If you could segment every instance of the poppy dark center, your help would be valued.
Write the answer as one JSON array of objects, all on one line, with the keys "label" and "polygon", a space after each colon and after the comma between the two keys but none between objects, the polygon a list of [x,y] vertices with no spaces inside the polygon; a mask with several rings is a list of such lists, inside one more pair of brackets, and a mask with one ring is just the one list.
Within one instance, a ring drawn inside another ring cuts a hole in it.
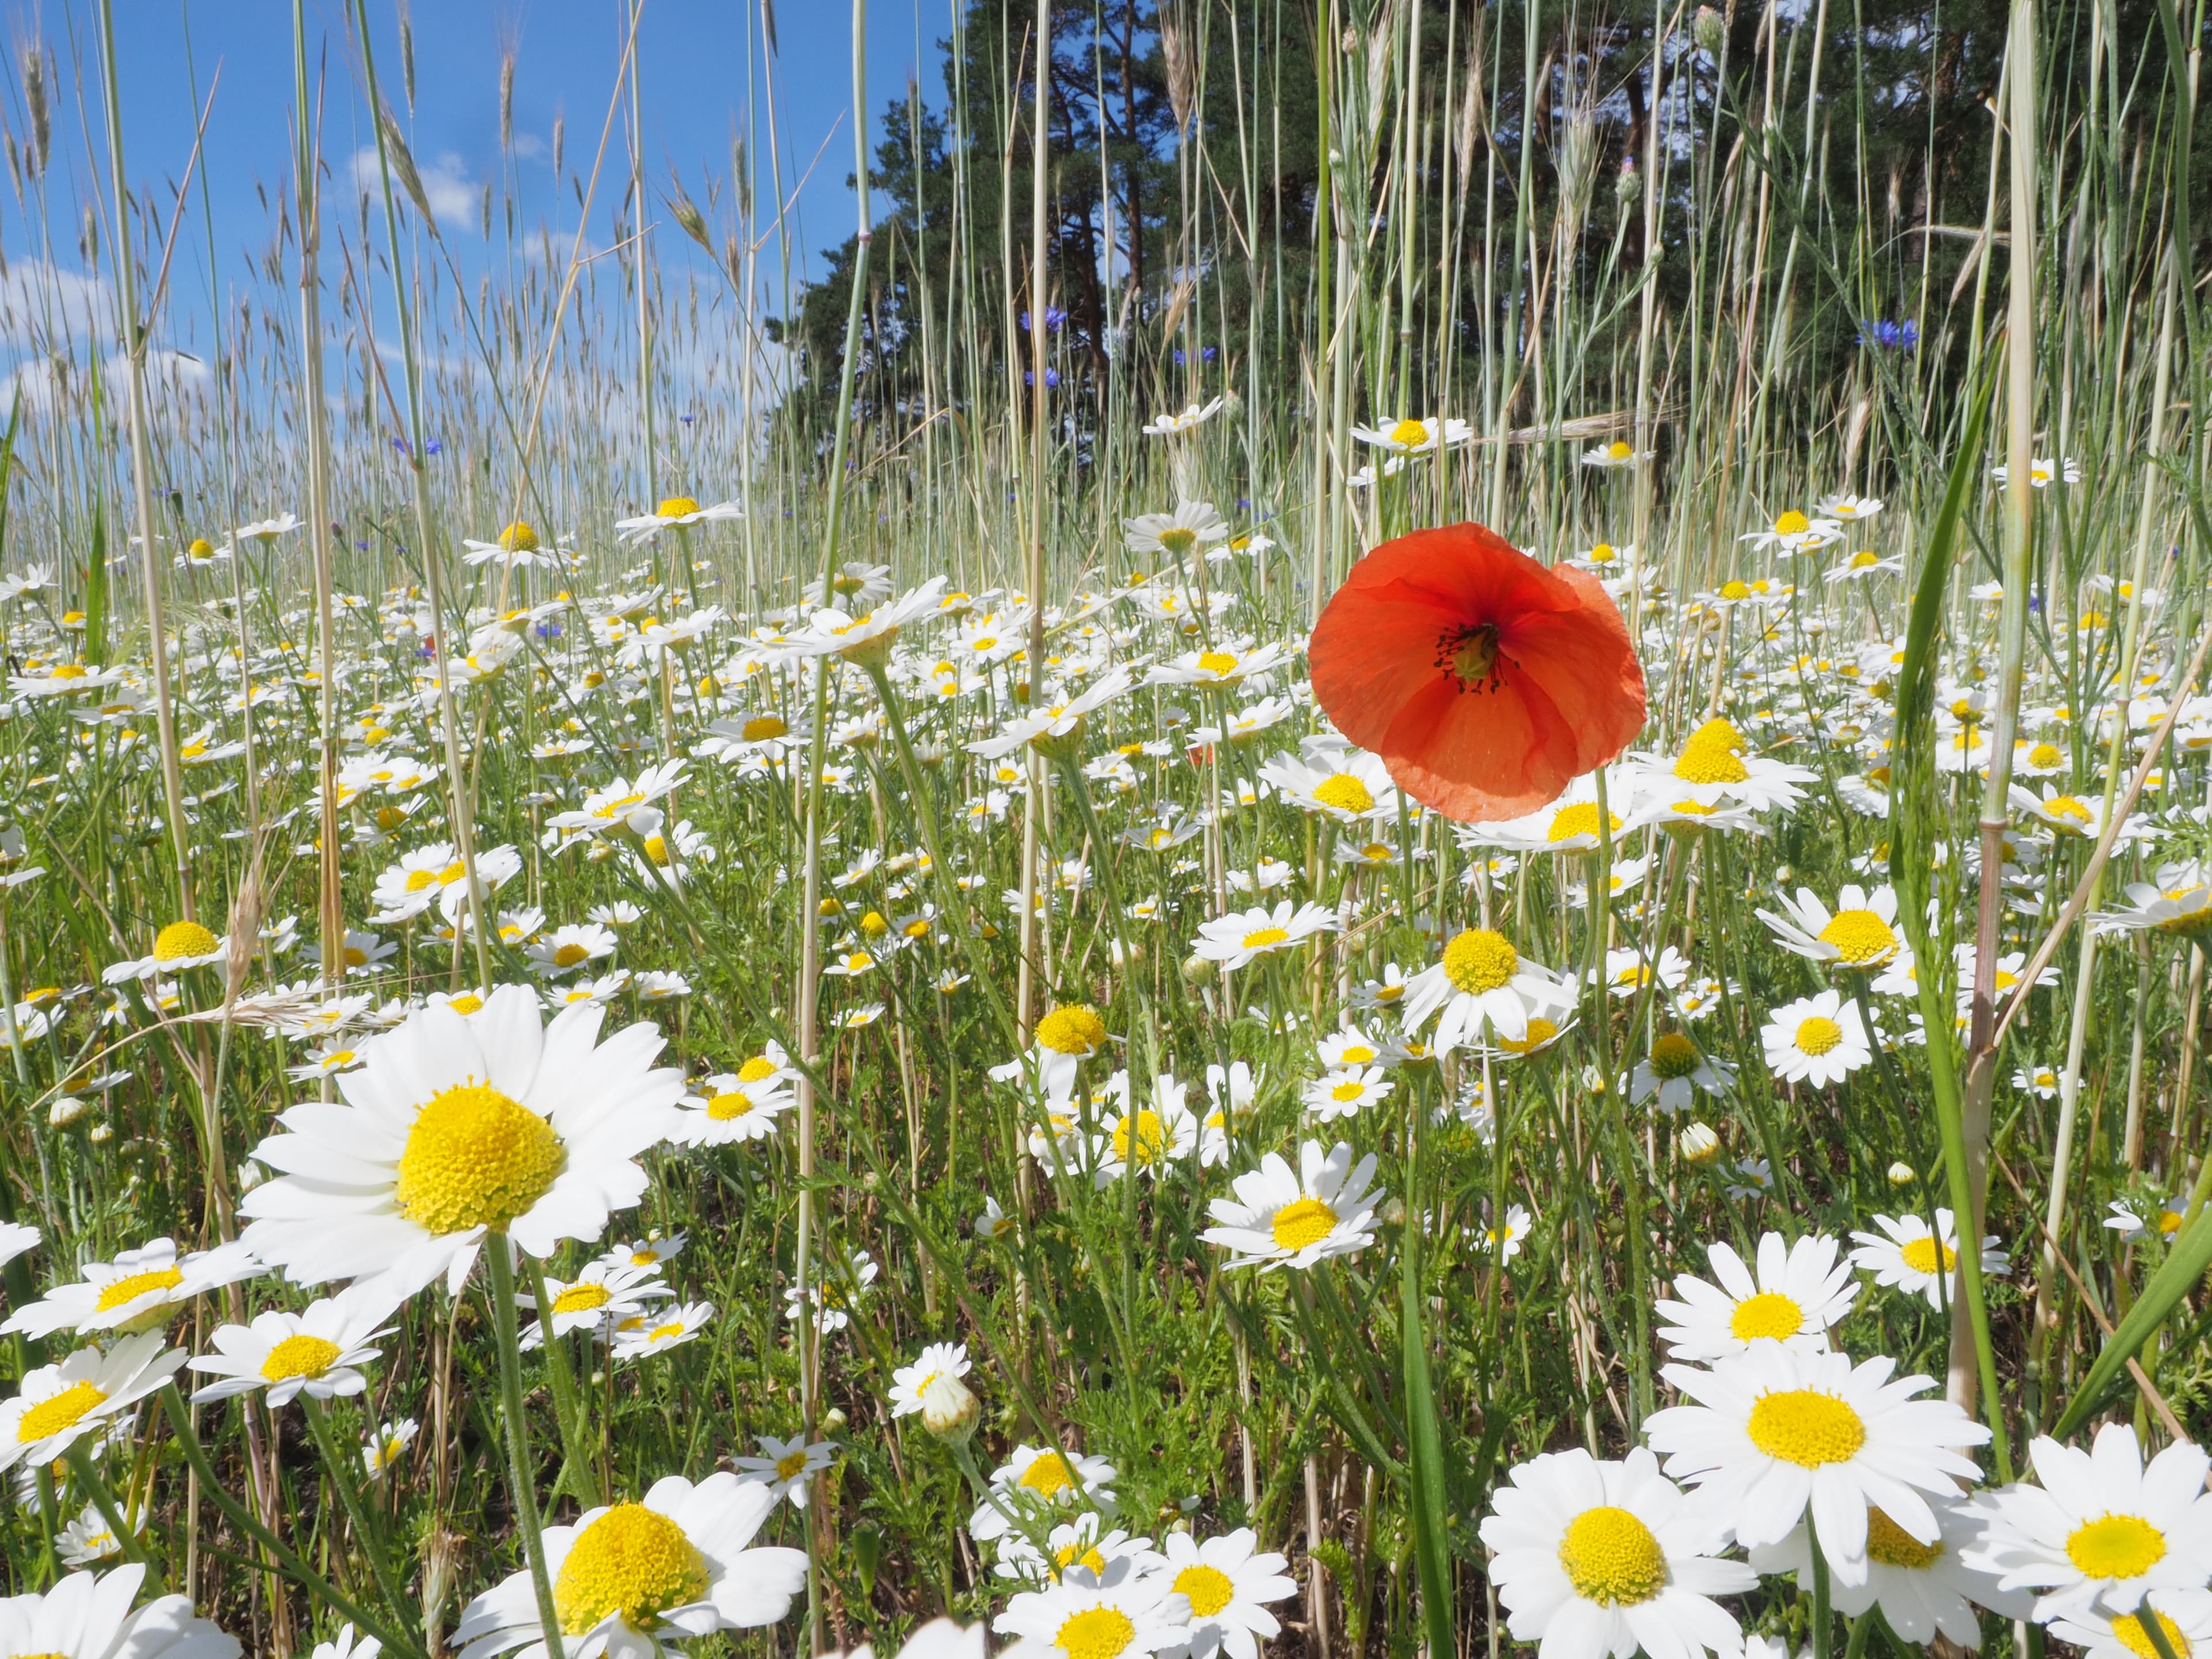
[{"label": "poppy dark center", "polygon": [[1461,690],[1493,689],[1501,684],[1500,664],[1511,662],[1500,653],[1500,629],[1494,623],[1486,623],[1447,632],[1439,638],[1437,659],[1438,666],[1458,680]]}]

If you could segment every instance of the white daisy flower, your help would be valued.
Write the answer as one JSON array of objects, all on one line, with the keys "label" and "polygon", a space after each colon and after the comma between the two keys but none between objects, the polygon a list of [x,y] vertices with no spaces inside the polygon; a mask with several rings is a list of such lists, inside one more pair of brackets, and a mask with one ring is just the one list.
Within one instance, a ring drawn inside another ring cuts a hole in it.
[{"label": "white daisy flower", "polygon": [[70,1574],[47,1591],[0,1598],[0,1652],[51,1659],[236,1659],[241,1645],[210,1621],[194,1616],[190,1599],[179,1595],[160,1595],[133,1613],[130,1607],[143,1580],[145,1566],[131,1563],[100,1576],[88,1571]]},{"label": "white daisy flower", "polygon": [[1398,791],[1380,757],[1366,751],[1339,746],[1311,747],[1304,756],[1277,754],[1258,769],[1261,780],[1274,786],[1281,798],[1346,825],[1395,822],[1398,812]]},{"label": "white daisy flower", "polygon": [[[805,1582],[808,1564],[802,1551],[748,1546],[775,1502],[771,1492],[723,1472],[696,1484],[678,1475],[658,1480],[641,1501],[593,1508],[572,1525],[546,1527],[543,1535],[546,1569],[569,1659],[643,1659],[680,1654],[680,1644],[719,1631],[760,1627],[781,1620]],[[466,1659],[477,1659],[519,1647],[520,1659],[549,1659],[532,1575],[522,1570],[468,1603],[451,1638]]]},{"label": "white daisy flower", "polygon": [[1738,539],[1752,544],[1754,550],[1789,554],[1808,551],[1843,538],[1842,525],[1832,518],[1813,518],[1793,507],[1779,514],[1767,529],[1746,534]]},{"label": "white daisy flower", "polygon": [[1632,443],[1625,440],[1616,440],[1604,445],[1595,446],[1583,451],[1579,458],[1581,465],[1603,470],[1638,465],[1655,459],[1656,451],[1637,451]]},{"label": "white daisy flower", "polygon": [[1118,1471],[1103,1457],[1063,1452],[1051,1446],[1018,1444],[1008,1462],[994,1470],[991,1479],[991,1499],[980,1504],[970,1518],[968,1530],[978,1543],[989,1543],[1013,1529],[1006,1510],[1015,1510],[1034,1516],[1087,1505],[1109,1516],[1117,1509],[1112,1486]]},{"label": "white daisy flower", "polygon": [[696,498],[677,495],[662,499],[653,511],[615,521],[618,541],[629,545],[650,541],[663,531],[736,520],[744,517],[742,504],[732,500],[702,507]]},{"label": "white daisy flower", "polygon": [[[548,1317],[556,1337],[586,1330],[603,1336],[645,1315],[654,1303],[672,1298],[674,1293],[660,1280],[657,1266],[609,1264],[602,1261],[590,1263],[573,1282],[548,1278],[545,1285],[547,1302],[539,1319],[524,1330],[520,1346],[530,1350],[543,1345]],[[536,1297],[526,1293],[516,1297],[522,1306],[538,1307]]]},{"label": "white daisy flower", "polygon": [[1723,1241],[1711,1244],[1707,1257],[1717,1286],[1685,1273],[1674,1283],[1680,1301],[1660,1300],[1655,1304],[1657,1313],[1672,1323],[1656,1333],[1677,1360],[1707,1362],[1744,1352],[1763,1340],[1815,1350],[1827,1347],[1826,1331],[1849,1311],[1858,1293],[1849,1264],[1838,1265],[1838,1242],[1821,1235],[1807,1235],[1790,1243],[1771,1231],[1761,1236],[1756,1252],[1756,1273]]},{"label": "white daisy flower", "polygon": [[1540,1455],[1513,1468],[1479,1532],[1494,1554],[1490,1570],[1516,1641],[1540,1643],[1545,1659],[1632,1659],[1639,1651],[1688,1659],[1707,1650],[1733,1659],[1742,1640],[1737,1620],[1711,1598],[1754,1589],[1758,1577],[1747,1566],[1717,1559],[1727,1533],[1662,1474],[1652,1452],[1638,1447],[1621,1462],[1599,1461],[1581,1449]]},{"label": "white daisy flower", "polygon": [[[2069,485],[2079,483],[2081,475],[2080,464],[2071,457],[2057,460],[2046,457],[2032,458],[2029,471],[2029,480],[2033,488],[2041,490],[2057,480]],[[1995,483],[2002,487],[2008,480],[2008,466],[2001,464],[1991,466],[1990,476]]]},{"label": "white daisy flower", "polygon": [[257,1276],[266,1270],[250,1248],[235,1242],[180,1255],[173,1240],[165,1237],[119,1254],[111,1261],[85,1263],[79,1280],[55,1286],[44,1298],[15,1310],[0,1328],[40,1340],[67,1328],[88,1332],[146,1329],[165,1322],[173,1310],[205,1292]]},{"label": "white daisy flower", "polygon": [[383,1423],[375,1431],[363,1437],[362,1457],[365,1471],[371,1480],[380,1480],[403,1460],[419,1433],[419,1422],[411,1417]]},{"label": "white daisy flower", "polygon": [[[1855,1231],[1851,1236],[1860,1247],[1851,1252],[1851,1265],[1875,1275],[1878,1282],[1922,1297],[1931,1308],[1941,1308],[1956,1266],[1958,1239],[1954,1211],[1939,1207],[1935,1215],[1940,1236],[1930,1231],[1926,1218],[1917,1214],[1873,1217],[1879,1232]],[[2007,1275],[2009,1265],[1994,1234],[1984,1237],[1981,1269],[1984,1275]]]},{"label": "white daisy flower", "polygon": [[1259,956],[1278,950],[1294,948],[1317,933],[1334,930],[1340,924],[1334,913],[1310,902],[1299,905],[1286,898],[1272,908],[1259,907],[1243,912],[1235,912],[1202,924],[1194,947],[1194,955],[1219,963],[1225,969],[1242,969]]},{"label": "white daisy flower", "polygon": [[629,1316],[615,1324],[607,1337],[615,1360],[624,1363],[657,1355],[695,1339],[716,1315],[714,1303],[692,1302]]},{"label": "white daisy flower", "polygon": [[[774,1134],[777,1116],[797,1102],[796,1095],[774,1080],[746,1083],[741,1073],[717,1074],[706,1079],[679,1102],[684,1110],[681,1122],[670,1138],[686,1146],[714,1146],[761,1139]],[[771,1080],[781,1075],[772,1072]]]},{"label": "white daisy flower", "polygon": [[1735,1082],[1734,1066],[1704,1053],[1692,1039],[1680,1031],[1667,1031],[1654,1039],[1644,1058],[1635,1066],[1630,1078],[1630,1096],[1632,1104],[1652,1099],[1659,1109],[1672,1115],[1691,1108],[1699,1090],[1714,1098],[1724,1095]]},{"label": "white daisy flower", "polygon": [[1187,1533],[1170,1532],[1164,1540],[1164,1562],[1159,1572],[1189,1603],[1191,1635],[1186,1659],[1207,1659],[1224,1650],[1233,1659],[1257,1659],[1258,1643],[1279,1635],[1280,1625],[1266,1606],[1295,1595],[1297,1585],[1286,1573],[1287,1559],[1280,1553],[1257,1550],[1257,1535],[1251,1528],[1241,1528],[1200,1542]]},{"label": "white daisy flower", "polygon": [[568,974],[613,954],[619,941],[612,929],[596,923],[563,925],[548,934],[531,941],[524,950],[534,972],[545,977]]},{"label": "white daisy flower", "polygon": [[165,925],[157,933],[149,953],[143,957],[111,964],[101,971],[102,983],[112,985],[169,976],[185,969],[210,966],[226,962],[228,951],[228,936],[218,936],[199,922],[181,921]]},{"label": "white daisy flower", "polygon": [[1309,1109],[1320,1122],[1330,1122],[1352,1115],[1389,1097],[1395,1087],[1382,1066],[1369,1065],[1331,1072],[1306,1084],[1304,1098]]},{"label": "white daisy flower", "polygon": [[1124,520],[1127,546],[1137,553],[1162,554],[1179,559],[1196,549],[1228,539],[1230,528],[1211,503],[1185,500],[1180,501],[1173,513],[1143,514]]},{"label": "white daisy flower", "polygon": [[1827,990],[1774,1009],[1760,1034],[1769,1069],[1788,1082],[1808,1082],[1818,1089],[1839,1081],[1872,1060],[1872,1048],[1856,1002],[1845,1001],[1837,991]]},{"label": "white daisy flower", "polygon": [[1132,1659],[1180,1647],[1188,1640],[1189,1604],[1163,1574],[1145,1572],[1139,1561],[1126,1558],[1109,1563],[1103,1575],[1075,1567],[1048,1589],[1017,1595],[993,1623],[994,1631],[1015,1639],[1000,1650],[1003,1659]]},{"label": "white daisy flower", "polygon": [[1815,512],[1822,517],[1844,522],[1858,522],[1872,519],[1882,511],[1885,503],[1881,499],[1860,496],[1844,491],[1822,496],[1815,504]]},{"label": "white daisy flower", "polygon": [[[1927,1543],[1914,1538],[1879,1508],[1869,1510],[1867,1523],[1867,1575],[1863,1582],[1850,1585],[1832,1580],[1832,1604],[1846,1617],[1856,1619],[1878,1604],[1891,1631],[1909,1644],[1927,1644],[1939,1633],[1959,1646],[1972,1649],[1980,1646],[1979,1607],[2014,1620],[2029,1617],[2033,1598],[2023,1593],[2001,1591],[1994,1577],[1966,1565],[1960,1552],[1980,1538],[1983,1528],[1965,1504],[1937,1495],[1929,1500],[1941,1535]],[[1810,1587],[1811,1549],[1802,1524],[1778,1543],[1757,1547],[1749,1552],[1752,1565],[1762,1574],[1795,1573],[1801,1590]]]},{"label": "white daisy flower", "polygon": [[427,1006],[367,1047],[364,1066],[336,1079],[346,1104],[304,1103],[279,1117],[287,1132],[264,1139],[252,1157],[281,1175],[247,1193],[240,1211],[252,1218],[242,1240],[296,1284],[381,1274],[404,1296],[444,1273],[457,1289],[487,1234],[503,1234],[530,1255],[544,1258],[564,1239],[597,1240],[613,1211],[637,1205],[648,1182],[636,1156],[677,1129],[681,1073],[651,1064],[663,1045],[658,1026],[641,1022],[597,1042],[603,1015],[597,1007],[570,1008],[545,1025],[526,987],[502,986],[467,1018],[448,1006]]},{"label": "white daisy flower", "polygon": [[39,1228],[30,1224],[9,1221],[0,1223],[0,1267],[40,1246],[42,1241]]},{"label": "white daisy flower", "polygon": [[744,1481],[765,1487],[774,1498],[781,1498],[796,1509],[805,1510],[811,1478],[832,1466],[838,1443],[830,1440],[807,1443],[803,1435],[787,1440],[763,1434],[754,1436],[758,1455],[732,1457],[732,1462],[741,1472]]},{"label": "white daisy flower", "polygon": [[162,1332],[150,1331],[121,1339],[105,1350],[88,1343],[57,1363],[33,1369],[23,1377],[18,1394],[0,1404],[0,1474],[25,1461],[35,1464],[53,1462],[82,1436],[104,1430],[110,1421],[167,1382],[187,1360],[183,1348],[165,1348]]},{"label": "white daisy flower", "polygon": [[398,1299],[373,1279],[337,1296],[313,1302],[302,1313],[265,1310],[246,1325],[222,1324],[210,1335],[215,1353],[192,1358],[189,1369],[220,1379],[193,1391],[195,1405],[264,1389],[270,1408],[283,1407],[303,1392],[319,1401],[362,1395],[368,1384],[361,1368],[380,1353],[371,1344],[390,1328],[378,1328],[395,1310]]},{"label": "white daisy flower", "polygon": [[2102,1226],[2116,1232],[2124,1242],[2133,1243],[2154,1236],[2169,1243],[2181,1230],[2187,1206],[2186,1196],[2178,1195],[2167,1199],[2154,1209],[2143,1206],[2155,1219],[2148,1219],[2124,1200],[2113,1200],[2108,1206],[2108,1213]]},{"label": "white daisy flower", "polygon": [[[2085,1650],[2085,1659],[2157,1659],[2158,1650],[2146,1628],[2143,1610],[2140,1605],[2135,1613],[2112,1614],[2093,1611],[2062,1615],[2050,1623],[2050,1635]],[[2162,1591],[2151,1611],[2173,1659],[2190,1659],[2212,1642],[2212,1590],[2197,1589]]]},{"label": "white daisy flower", "polygon": [[1758,914],[1784,948],[1814,961],[1836,963],[1848,969],[1869,971],[1888,964],[1904,947],[1895,927],[1898,903],[1893,888],[1880,886],[1870,894],[1855,884],[1842,888],[1834,912],[1810,889],[1801,888],[1794,897],[1781,898],[1782,914],[1761,909]]},{"label": "white daisy flower", "polygon": [[609,1267],[628,1266],[648,1268],[660,1267],[681,1255],[688,1243],[688,1234],[681,1231],[663,1235],[657,1229],[644,1237],[613,1246],[599,1259]]},{"label": "white daisy flower", "polygon": [[1668,1455],[1667,1473],[1686,1479],[1747,1547],[1782,1540],[1808,1512],[1836,1583],[1854,1585],[1867,1582],[1868,1510],[1878,1507],[1916,1541],[1933,1543],[1941,1533],[1925,1493],[1952,1497],[1959,1482],[1978,1480],[1979,1468],[1962,1450],[1987,1442],[1990,1431],[1948,1400],[1915,1398],[1934,1384],[1923,1376],[1890,1380],[1894,1361],[1880,1356],[1854,1368],[1848,1355],[1765,1342],[1717,1362],[1710,1372],[1684,1364],[1668,1364],[1662,1374],[1693,1403],[1663,1409],[1646,1419],[1646,1434],[1654,1448]]},{"label": "white daisy flower", "polygon": [[1503,1231],[1494,1226],[1486,1229],[1476,1241],[1477,1251],[1485,1255],[1496,1255],[1500,1262],[1509,1262],[1519,1255],[1532,1227],[1532,1217],[1525,1206],[1517,1203],[1509,1206]]},{"label": "white daisy flower", "polygon": [[889,1396],[894,1419],[921,1413],[925,1392],[941,1376],[964,1377],[970,1373],[970,1366],[964,1344],[936,1343],[927,1346],[915,1362],[896,1370]]},{"label": "white daisy flower", "polygon": [[1440,1055],[1474,1040],[1486,1026],[1503,1039],[1524,1040],[1533,1015],[1563,1016],[1574,1009],[1578,997],[1575,988],[1540,964],[1520,954],[1503,933],[1486,927],[1459,932],[1444,947],[1441,959],[1407,982],[1403,1020],[1407,1034],[1419,1031],[1434,1014],[1438,1019],[1431,1045]]},{"label": "white daisy flower", "polygon": [[1096,1511],[1084,1511],[1053,1528],[1047,1537],[1047,1553],[1041,1553],[1030,1540],[1012,1531],[999,1540],[999,1559],[994,1570],[997,1577],[1024,1581],[1039,1588],[1059,1582],[1071,1569],[1103,1576],[1111,1563],[1128,1558],[1139,1572],[1156,1572],[1164,1559],[1152,1548],[1152,1540],[1115,1527]]},{"label": "white daisy flower", "polygon": [[2212,1461],[2194,1443],[2177,1441],[2145,1465],[2135,1434],[2126,1424],[2106,1424],[2087,1452],[2041,1436],[2030,1443],[2029,1458],[2039,1485],[2020,1483],[1984,1496],[1974,1507],[1987,1526],[1983,1537],[1964,1552],[1968,1564],[1995,1574],[2002,1589],[2038,1591],[2034,1618],[2135,1613],[2147,1594],[2165,1609],[2178,1592],[2202,1589],[2212,1577],[2212,1496],[2203,1490]]},{"label": "white daisy flower", "polygon": [[1230,1268],[1257,1265],[1263,1272],[1283,1267],[1304,1269],[1330,1257],[1356,1253],[1373,1240],[1374,1195],[1368,1190],[1376,1161],[1371,1153],[1353,1165],[1351,1146],[1340,1141],[1325,1153],[1317,1141],[1305,1141],[1300,1147],[1300,1173],[1295,1174],[1279,1154],[1267,1153],[1259,1169],[1237,1176],[1232,1183],[1235,1199],[1212,1199],[1208,1210],[1218,1225],[1206,1230],[1204,1239],[1231,1252]]},{"label": "white daisy flower", "polygon": [[[62,1528],[56,1540],[57,1551],[64,1565],[74,1568],[85,1568],[120,1553],[122,1545],[94,1503],[87,1504],[72,1521]],[[133,1537],[143,1532],[145,1517],[143,1509],[132,1509],[125,1518]]]}]

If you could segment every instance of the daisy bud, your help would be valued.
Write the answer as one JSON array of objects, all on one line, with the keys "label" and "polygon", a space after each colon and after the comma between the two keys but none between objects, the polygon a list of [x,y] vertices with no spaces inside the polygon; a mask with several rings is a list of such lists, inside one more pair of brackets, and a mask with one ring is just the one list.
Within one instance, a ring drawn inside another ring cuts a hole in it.
[{"label": "daisy bud", "polygon": [[52,1101],[49,1109],[49,1122],[52,1127],[66,1127],[81,1118],[87,1109],[86,1103],[76,1096],[64,1095]]},{"label": "daisy bud", "polygon": [[1719,1137],[1711,1127],[1702,1122],[1693,1121],[1680,1132],[1677,1139],[1677,1146],[1682,1159],[1692,1164],[1702,1165],[1712,1160],[1722,1150]]},{"label": "daisy bud", "polygon": [[1194,955],[1185,959],[1182,964],[1181,972],[1185,981],[1195,986],[1208,983],[1216,976],[1216,965],[1212,959]]},{"label": "daisy bud", "polygon": [[1917,1173],[1911,1164],[1899,1160],[1888,1166],[1887,1176],[1891,1183],[1895,1186],[1903,1187],[1913,1184],[1917,1179]]},{"label": "daisy bud", "polygon": [[954,1443],[965,1442],[973,1433],[980,1419],[980,1402],[958,1376],[941,1371],[922,1390],[921,1413],[925,1428],[938,1438]]}]

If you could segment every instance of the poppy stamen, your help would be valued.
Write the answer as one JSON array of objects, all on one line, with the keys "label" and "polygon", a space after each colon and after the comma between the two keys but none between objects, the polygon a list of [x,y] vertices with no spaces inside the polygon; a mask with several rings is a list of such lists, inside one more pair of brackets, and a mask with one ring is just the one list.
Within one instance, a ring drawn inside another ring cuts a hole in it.
[{"label": "poppy stamen", "polygon": [[1437,652],[1437,666],[1458,680],[1460,690],[1479,690],[1498,688],[1503,681],[1499,665],[1519,665],[1499,653],[1500,634],[1496,623],[1484,623],[1449,632],[1440,637]]}]

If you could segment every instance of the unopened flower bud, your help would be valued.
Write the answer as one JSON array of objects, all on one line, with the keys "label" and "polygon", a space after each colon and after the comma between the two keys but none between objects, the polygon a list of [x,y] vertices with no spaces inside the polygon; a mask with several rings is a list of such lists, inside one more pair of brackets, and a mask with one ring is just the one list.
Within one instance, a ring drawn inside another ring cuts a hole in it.
[{"label": "unopened flower bud", "polygon": [[1702,1165],[1711,1162],[1721,1152],[1721,1141],[1717,1133],[1709,1126],[1700,1121],[1692,1121],[1680,1133],[1677,1138],[1678,1151],[1685,1161],[1694,1165]]},{"label": "unopened flower bud", "polygon": [[86,1103],[76,1096],[64,1095],[52,1101],[49,1109],[49,1122],[52,1127],[64,1127],[77,1121],[88,1109]]},{"label": "unopened flower bud", "polygon": [[1917,1179],[1917,1173],[1911,1165],[1903,1161],[1891,1163],[1887,1171],[1887,1179],[1893,1186],[1903,1187],[1912,1185]]},{"label": "unopened flower bud", "polygon": [[1200,986],[1212,982],[1218,974],[1217,965],[1212,959],[1194,955],[1185,959],[1181,965],[1181,974],[1186,982],[1194,986]]},{"label": "unopened flower bud", "polygon": [[1695,15],[1692,26],[1693,38],[1698,47],[1709,53],[1717,53],[1725,40],[1725,21],[1721,13],[1711,5],[1700,5]]},{"label": "unopened flower bud", "polygon": [[931,1379],[921,1393],[921,1413],[924,1427],[932,1434],[948,1442],[964,1442],[973,1434],[981,1416],[980,1401],[960,1378],[948,1372],[940,1372]]}]

